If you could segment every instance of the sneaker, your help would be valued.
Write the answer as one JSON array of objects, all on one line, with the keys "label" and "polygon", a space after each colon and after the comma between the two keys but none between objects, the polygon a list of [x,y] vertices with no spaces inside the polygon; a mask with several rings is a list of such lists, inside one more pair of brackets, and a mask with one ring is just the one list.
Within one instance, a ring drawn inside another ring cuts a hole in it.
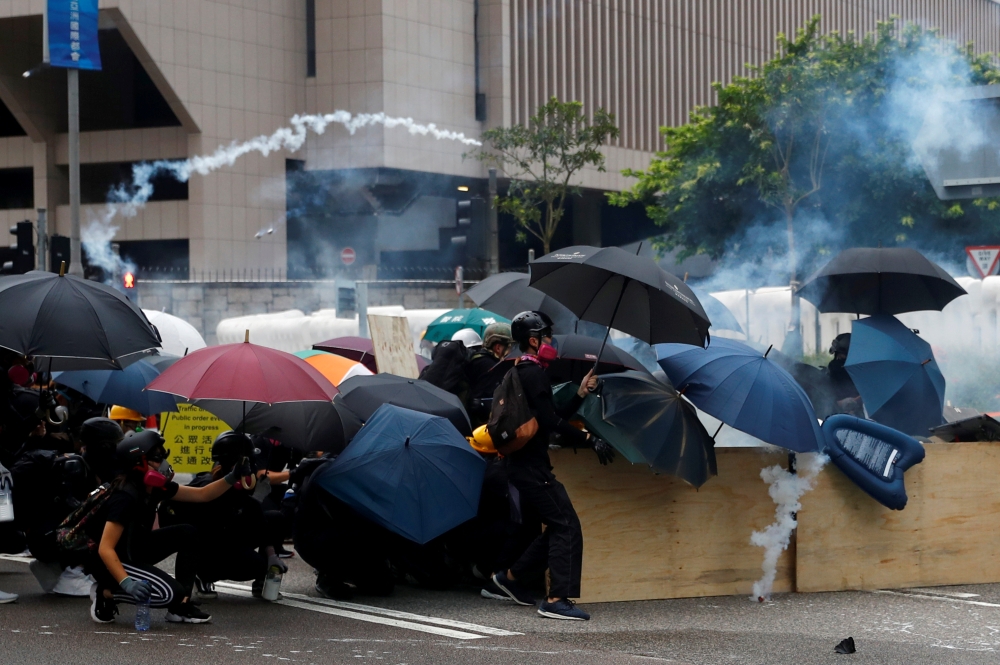
[{"label": "sneaker", "polygon": [[116,616],[119,612],[116,602],[112,599],[105,598],[101,589],[95,584],[90,590],[91,606],[90,613],[93,621],[104,624],[114,622]]},{"label": "sneaker", "polygon": [[536,601],[530,593],[521,587],[516,581],[508,579],[505,572],[499,572],[492,575],[492,582],[505,594],[518,605],[529,606],[535,605]]},{"label": "sneaker", "polygon": [[344,582],[326,579],[323,575],[317,578],[314,588],[317,595],[324,598],[343,601],[352,599],[354,595],[354,588],[350,585]]},{"label": "sneaker", "polygon": [[54,594],[75,597],[87,597],[95,582],[94,578],[83,571],[82,567],[66,567],[61,573],[56,582],[49,592]]},{"label": "sneaker", "polygon": [[512,599],[490,579],[484,585],[480,592],[481,597],[492,600],[509,601]]},{"label": "sneaker", "polygon": [[0,604],[12,603],[18,600],[19,596],[17,594],[0,591]]},{"label": "sneaker", "polygon": [[294,557],[295,555],[294,551],[286,550],[282,545],[278,545],[280,546],[275,547],[275,552],[279,558],[285,559]]},{"label": "sneaker", "polygon": [[543,602],[538,609],[538,614],[544,617],[556,619],[569,620],[585,621],[590,619],[590,615],[577,607],[574,602],[568,599],[561,599],[554,602]]},{"label": "sneaker", "polygon": [[202,578],[195,576],[195,596],[201,600],[213,600],[218,598],[218,594],[212,582],[205,582],[200,579]]},{"label": "sneaker", "polygon": [[189,602],[184,602],[174,609],[168,609],[165,617],[167,622],[180,623],[193,623],[195,624],[206,623],[211,620],[211,616]]}]

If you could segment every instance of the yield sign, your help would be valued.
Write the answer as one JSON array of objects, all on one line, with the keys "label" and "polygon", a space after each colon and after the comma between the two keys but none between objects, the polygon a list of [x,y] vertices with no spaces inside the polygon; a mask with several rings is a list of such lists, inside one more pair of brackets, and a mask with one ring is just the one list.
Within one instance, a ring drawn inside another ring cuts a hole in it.
[{"label": "yield sign", "polygon": [[1000,259],[1000,246],[971,246],[966,248],[966,252],[971,261],[970,262],[982,278],[998,274],[998,259]]}]

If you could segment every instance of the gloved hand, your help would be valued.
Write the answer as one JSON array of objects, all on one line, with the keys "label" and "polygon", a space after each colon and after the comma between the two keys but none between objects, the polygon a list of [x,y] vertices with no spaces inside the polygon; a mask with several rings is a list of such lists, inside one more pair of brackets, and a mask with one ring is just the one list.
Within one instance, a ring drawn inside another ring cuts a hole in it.
[{"label": "gloved hand", "polygon": [[277,554],[272,553],[268,555],[267,562],[268,569],[275,565],[283,574],[288,571],[288,567],[281,558],[279,558]]},{"label": "gloved hand", "polygon": [[135,601],[140,603],[148,601],[152,595],[148,584],[127,576],[118,584],[124,592],[132,596]]},{"label": "gloved hand", "polygon": [[591,446],[595,452],[601,464],[607,465],[615,460],[615,451],[606,441],[595,435],[591,435]]}]

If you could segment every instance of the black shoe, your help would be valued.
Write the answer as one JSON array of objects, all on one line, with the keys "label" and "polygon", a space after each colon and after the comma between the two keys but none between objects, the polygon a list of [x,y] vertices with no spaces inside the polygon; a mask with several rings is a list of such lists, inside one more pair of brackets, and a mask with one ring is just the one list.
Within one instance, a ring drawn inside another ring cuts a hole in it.
[{"label": "black shoe", "polygon": [[337,600],[350,600],[354,595],[354,588],[350,585],[343,582],[326,579],[322,576],[318,578],[314,587],[315,591],[320,597]]},{"label": "black shoe", "polygon": [[101,589],[95,584],[91,590],[91,608],[90,612],[93,620],[98,623],[110,623],[115,621],[115,615],[119,614],[117,603],[112,599],[105,598]]},{"label": "black shoe", "polygon": [[166,621],[176,623],[196,623],[194,624],[206,623],[211,620],[211,616],[189,602],[185,602],[173,609],[168,609],[166,616]]},{"label": "black shoe", "polygon": [[291,558],[295,556],[294,552],[286,549],[281,545],[274,547],[276,555],[280,558]]},{"label": "black shoe", "polygon": [[538,614],[544,617],[556,619],[569,620],[585,621],[590,619],[590,615],[577,607],[574,602],[568,599],[560,599],[554,602],[543,602],[538,610]]},{"label": "black shoe", "polygon": [[201,600],[213,600],[218,598],[218,594],[212,582],[203,582],[200,577],[195,576],[195,596]]},{"label": "black shoe", "polygon": [[505,572],[494,573],[492,577],[493,583],[517,604],[525,606],[533,606],[536,602],[535,598],[526,590],[521,587],[516,581],[508,579]]}]

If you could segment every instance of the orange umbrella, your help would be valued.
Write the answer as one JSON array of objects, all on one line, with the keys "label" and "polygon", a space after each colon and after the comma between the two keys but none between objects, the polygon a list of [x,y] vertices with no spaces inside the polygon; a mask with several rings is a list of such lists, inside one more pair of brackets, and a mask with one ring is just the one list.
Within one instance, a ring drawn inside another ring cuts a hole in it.
[{"label": "orange umbrella", "polygon": [[313,350],[305,350],[294,354],[316,369],[334,385],[338,385],[343,381],[354,376],[369,375],[373,373],[361,363],[331,353]]}]

